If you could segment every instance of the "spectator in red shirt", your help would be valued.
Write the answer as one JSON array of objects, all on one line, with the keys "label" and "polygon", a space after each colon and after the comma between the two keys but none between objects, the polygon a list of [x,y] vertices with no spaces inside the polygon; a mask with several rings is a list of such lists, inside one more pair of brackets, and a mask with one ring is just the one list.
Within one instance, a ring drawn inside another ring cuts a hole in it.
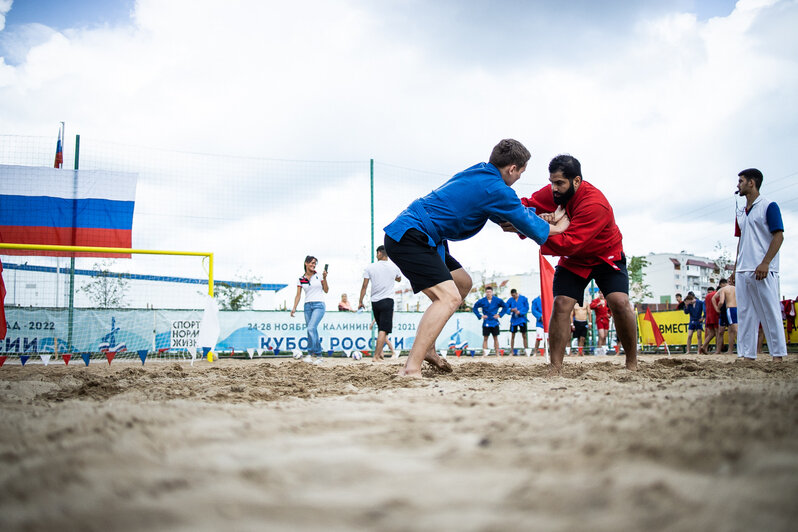
[{"label": "spectator in red shirt", "polygon": [[598,335],[598,340],[597,347],[602,348],[606,346],[608,332],[609,330],[609,321],[611,313],[603,294],[600,290],[597,298],[590,303],[590,308],[595,312],[596,320],[596,324]]},{"label": "spectator in red shirt", "polygon": [[[716,341],[716,354],[720,354],[723,342],[722,335],[719,335],[719,315],[711,301],[716,292],[713,287],[709,287],[705,299],[704,309],[705,321],[705,338],[703,343],[699,348],[699,354],[709,354],[708,348],[713,336]],[[719,283],[719,289],[727,283],[726,279],[721,279]]]},{"label": "spectator in red shirt", "polygon": [[[637,339],[636,318],[630,304],[628,294],[628,276],[621,234],[615,222],[613,210],[604,195],[593,185],[583,180],[580,162],[570,155],[559,155],[549,163],[550,185],[542,188],[530,197],[521,199],[524,205],[534,207],[541,217],[550,222],[562,216],[561,211],[570,219],[570,226],[561,234],[551,235],[541,247],[542,254],[561,257],[555,272],[553,287],[554,300],[549,329],[551,356],[550,375],[561,375],[562,363],[570,334],[569,318],[576,301],[581,300],[589,281],[593,278],[605,296],[615,321],[618,336],[624,349],[627,369],[637,370]],[[514,230],[510,224],[504,224],[503,228],[508,231]]]}]

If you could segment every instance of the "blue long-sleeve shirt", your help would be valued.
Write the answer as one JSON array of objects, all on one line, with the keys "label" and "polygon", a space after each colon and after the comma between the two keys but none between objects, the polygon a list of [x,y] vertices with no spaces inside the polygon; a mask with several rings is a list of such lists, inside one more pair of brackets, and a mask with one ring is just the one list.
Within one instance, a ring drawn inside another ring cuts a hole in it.
[{"label": "blue long-sleeve shirt", "polygon": [[531,313],[535,316],[536,320],[536,327],[541,328],[544,326],[543,321],[543,317],[542,300],[538,295],[533,301],[531,307]]},{"label": "blue long-sleeve shirt", "polygon": [[507,220],[522,233],[541,245],[549,235],[549,224],[537,216],[533,208],[524,207],[515,192],[504,181],[498,169],[492,163],[479,163],[457,174],[437,189],[416,200],[384,229],[387,235],[398,242],[408,229],[413,228],[427,234],[429,246],[438,248],[438,252],[443,256],[443,242],[468,239],[478,233],[489,219],[497,224]]},{"label": "blue long-sleeve shirt", "polygon": [[[524,296],[519,294],[518,299],[511,297],[506,301],[506,313],[511,315],[511,320],[510,325],[512,326],[524,324],[528,322],[527,315],[529,311],[530,307],[528,299]],[[513,309],[517,309],[519,314],[513,313]]]},{"label": "blue long-sleeve shirt", "polygon": [[697,300],[691,304],[687,304],[683,310],[685,314],[687,314],[690,316],[689,321],[696,323],[701,321],[704,309],[703,302]]},{"label": "blue long-sleeve shirt", "polygon": [[489,302],[486,296],[477,301],[473,308],[473,311],[480,320],[482,319],[480,308],[486,317],[482,324],[487,327],[499,326],[499,320],[494,317],[496,315],[503,316],[507,310],[506,303],[501,299],[494,296]]}]

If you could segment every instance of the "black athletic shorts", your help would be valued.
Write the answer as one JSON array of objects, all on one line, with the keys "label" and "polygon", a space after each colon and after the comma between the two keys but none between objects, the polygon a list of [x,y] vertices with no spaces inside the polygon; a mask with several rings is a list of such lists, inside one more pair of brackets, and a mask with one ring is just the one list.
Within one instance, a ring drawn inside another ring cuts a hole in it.
[{"label": "black athletic shorts", "polygon": [[392,298],[386,298],[372,303],[372,311],[379,331],[383,331],[390,334],[392,331],[392,322],[394,306],[394,302]]},{"label": "black athletic shorts", "polygon": [[527,332],[527,323],[524,323],[516,325],[511,325],[510,329],[511,333],[522,332],[520,333],[526,334]]},{"label": "black athletic shorts", "polygon": [[555,270],[555,274],[553,282],[553,293],[554,297],[561,295],[569,297],[578,301],[582,301],[584,297],[584,291],[591,279],[595,281],[602,293],[606,296],[614,292],[620,292],[628,294],[628,277],[625,254],[620,260],[613,262],[620,270],[613,269],[609,264],[603,263],[594,267],[587,278],[583,278],[558,265]]},{"label": "black athletic shorts", "polygon": [[445,257],[443,261],[435,248],[428,245],[428,236],[417,229],[410,228],[406,231],[399,242],[386,235],[384,239],[385,250],[388,256],[410,282],[414,294],[453,278],[449,272],[462,268],[459,262],[448,253],[448,245],[444,243],[446,250]]},{"label": "black athletic shorts", "polygon": [[573,338],[585,337],[586,339],[587,333],[587,321],[573,320],[574,328],[573,334]]},{"label": "black athletic shorts", "polygon": [[483,337],[494,336],[498,336],[500,332],[500,328],[497,324],[497,326],[488,327],[483,325],[482,329]]}]

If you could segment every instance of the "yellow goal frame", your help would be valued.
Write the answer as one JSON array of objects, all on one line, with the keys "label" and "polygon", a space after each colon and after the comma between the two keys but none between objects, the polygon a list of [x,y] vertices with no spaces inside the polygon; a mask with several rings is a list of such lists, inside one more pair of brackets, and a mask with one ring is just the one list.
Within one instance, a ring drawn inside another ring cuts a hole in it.
[{"label": "yellow goal frame", "polygon": [[47,251],[70,252],[110,253],[127,254],[171,255],[180,256],[195,256],[208,257],[208,293],[212,298],[214,285],[213,280],[213,252],[207,252],[176,251],[168,250],[157,250],[137,249],[106,247],[76,246],[48,245],[6,243],[0,243],[0,249],[28,250]]}]

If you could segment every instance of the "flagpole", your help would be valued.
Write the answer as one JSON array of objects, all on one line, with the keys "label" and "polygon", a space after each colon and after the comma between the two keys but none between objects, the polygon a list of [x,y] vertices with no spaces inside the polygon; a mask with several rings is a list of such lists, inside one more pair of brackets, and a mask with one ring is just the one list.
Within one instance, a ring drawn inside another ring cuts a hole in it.
[{"label": "flagpole", "polygon": [[[57,168],[62,168],[63,164],[63,148],[65,136],[65,122],[61,120],[57,147],[56,150],[56,160]],[[56,307],[60,308],[60,304],[61,296],[60,298],[61,283],[60,256],[56,260],[57,264],[56,285]],[[58,166],[59,153],[59,149],[61,153],[61,164]]]},{"label": "flagpole", "polygon": [[[73,328],[74,306],[75,270],[75,255],[73,251],[70,260],[70,272],[69,295],[68,318],[68,349],[72,349]],[[76,245],[76,220],[77,208],[76,204],[77,198],[77,192],[79,160],[80,135],[76,135],[73,184],[73,206],[72,239],[72,246]]]}]

